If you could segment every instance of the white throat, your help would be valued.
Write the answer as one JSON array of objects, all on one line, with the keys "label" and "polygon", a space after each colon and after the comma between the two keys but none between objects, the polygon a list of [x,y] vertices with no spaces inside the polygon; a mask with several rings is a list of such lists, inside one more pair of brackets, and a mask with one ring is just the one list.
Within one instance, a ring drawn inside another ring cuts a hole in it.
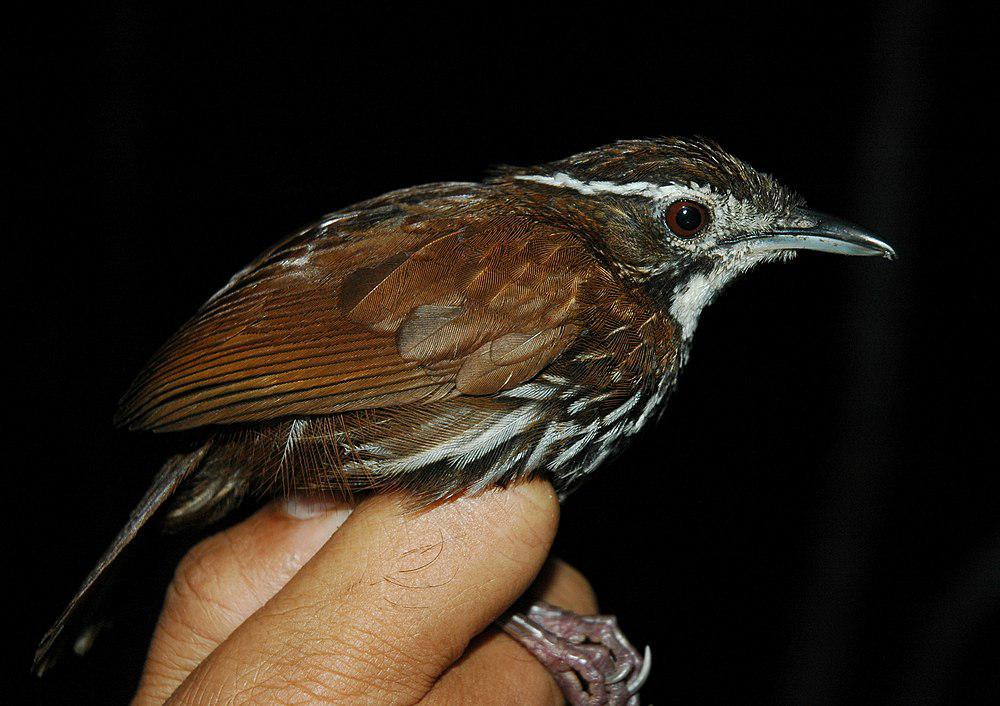
[{"label": "white throat", "polygon": [[699,273],[692,276],[686,281],[676,285],[669,313],[680,325],[683,339],[688,342],[693,335],[702,311],[716,296],[739,272],[736,268],[726,267],[723,262],[707,273]]},{"label": "white throat", "polygon": [[752,242],[744,244],[740,252],[732,253],[729,258],[720,259],[708,273],[698,273],[675,286],[670,311],[671,316],[677,321],[681,328],[682,337],[687,343],[693,335],[701,312],[731,280],[760,263],[777,260],[789,260],[795,257],[795,252],[754,252]]}]

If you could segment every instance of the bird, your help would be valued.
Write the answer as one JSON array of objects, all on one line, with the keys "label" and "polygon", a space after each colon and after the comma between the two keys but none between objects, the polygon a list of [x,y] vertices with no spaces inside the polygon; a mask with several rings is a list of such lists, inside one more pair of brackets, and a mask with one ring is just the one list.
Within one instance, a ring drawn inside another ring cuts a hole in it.
[{"label": "bird", "polygon": [[[166,528],[207,525],[235,509],[244,498],[306,493],[355,501],[373,493],[403,492],[413,509],[538,477],[550,480],[561,500],[661,413],[687,359],[701,312],[731,281],[761,263],[790,259],[803,250],[894,259],[892,247],[849,222],[807,208],[801,196],[704,137],[623,140],[535,167],[500,167],[480,182],[433,183],[394,191],[334,212],[283,240],[234,275],[156,352],[123,397],[114,422],[134,430],[195,433],[199,442],[167,460],[129,519],[35,653],[35,671],[45,671],[66,638],[66,626],[122,550],[154,515]],[[502,626],[550,668],[571,703],[635,703],[650,662],[630,645],[610,617],[569,615],[551,606],[535,605],[506,617]],[[581,658],[593,668],[581,670],[566,654]]]}]

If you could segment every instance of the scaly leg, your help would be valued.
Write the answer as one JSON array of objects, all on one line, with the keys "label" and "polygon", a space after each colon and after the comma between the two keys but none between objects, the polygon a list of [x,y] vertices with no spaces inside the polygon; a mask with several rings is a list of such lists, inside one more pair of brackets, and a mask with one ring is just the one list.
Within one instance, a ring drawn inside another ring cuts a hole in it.
[{"label": "scaly leg", "polygon": [[619,628],[614,617],[601,615],[581,616],[540,601],[531,605],[526,613],[510,613],[498,622],[501,628],[534,655],[553,675],[571,706],[639,706],[638,692],[650,672],[651,656],[647,646],[644,657],[631,645]]}]

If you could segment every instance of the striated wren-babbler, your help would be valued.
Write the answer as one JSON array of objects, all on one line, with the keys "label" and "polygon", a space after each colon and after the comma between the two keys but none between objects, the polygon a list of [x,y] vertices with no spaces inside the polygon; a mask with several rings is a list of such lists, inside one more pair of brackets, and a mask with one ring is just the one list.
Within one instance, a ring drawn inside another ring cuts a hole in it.
[{"label": "striated wren-babbler", "polygon": [[[39,672],[51,661],[67,620],[120,552],[160,508],[166,525],[205,524],[233,509],[247,494],[314,493],[353,499],[375,492],[403,491],[419,506],[536,476],[548,478],[561,496],[617,452],[663,405],[687,356],[700,312],[729,281],[758,263],[791,257],[799,250],[893,257],[893,249],[852,225],[805,208],[800,196],[705,139],[627,140],[534,168],[505,168],[483,183],[437,183],[396,191],[336,212],[284,240],[234,276],[159,350],[123,398],[116,422],[134,429],[165,431],[201,429],[202,445],[167,462],[123,529],[44,640],[35,658]],[[609,618],[577,616],[538,604],[504,619],[502,625],[549,667],[572,703],[635,703],[649,662],[630,646]]]}]

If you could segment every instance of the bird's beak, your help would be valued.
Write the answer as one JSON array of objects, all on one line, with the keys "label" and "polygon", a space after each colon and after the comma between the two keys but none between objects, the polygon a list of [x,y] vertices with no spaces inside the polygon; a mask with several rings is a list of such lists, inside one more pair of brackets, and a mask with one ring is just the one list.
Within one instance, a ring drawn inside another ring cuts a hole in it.
[{"label": "bird's beak", "polygon": [[895,259],[896,255],[892,247],[849,222],[824,214],[804,208],[795,208],[789,226],[781,226],[753,240],[754,249],[767,250],[810,250],[838,254],[864,256],[880,256],[890,259]]}]

